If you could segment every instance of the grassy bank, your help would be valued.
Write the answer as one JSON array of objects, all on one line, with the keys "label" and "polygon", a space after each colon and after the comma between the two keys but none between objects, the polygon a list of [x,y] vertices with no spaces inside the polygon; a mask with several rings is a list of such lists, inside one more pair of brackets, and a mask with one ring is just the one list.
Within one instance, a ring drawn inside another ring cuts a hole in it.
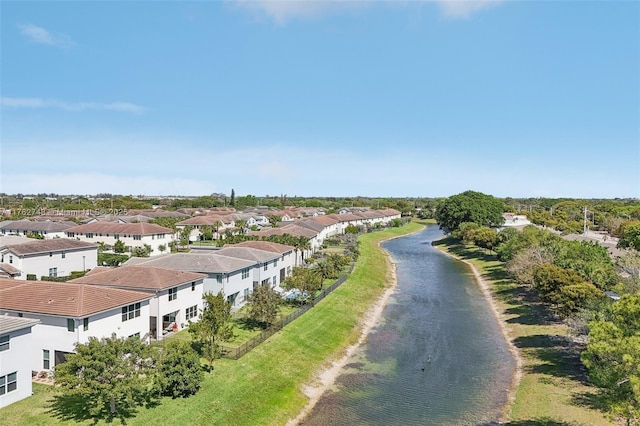
[{"label": "grassy bank", "polygon": [[587,385],[585,372],[579,359],[579,353],[565,338],[568,331],[566,325],[552,318],[544,306],[510,279],[504,268],[503,263],[496,260],[495,256],[475,247],[463,246],[451,238],[445,238],[435,243],[437,247],[473,264],[488,284],[508,334],[521,356],[522,364],[522,376],[515,391],[514,400],[508,411],[511,425],[609,425],[614,424],[595,408],[593,401],[595,389]]},{"label": "grassy bank", "polygon": [[[344,284],[305,314],[237,361],[221,360],[216,362],[214,372],[206,377],[199,392],[189,399],[164,399],[159,407],[140,410],[137,416],[128,420],[129,425],[169,424],[210,425],[283,425],[306,405],[307,399],[301,391],[303,385],[312,381],[319,370],[332,360],[340,357],[346,347],[356,342],[360,333],[359,323],[368,309],[388,287],[386,255],[377,247],[380,241],[418,230],[423,225],[412,223],[404,227],[363,235],[361,239],[361,256],[352,274]],[[66,423],[48,412],[54,391],[51,387],[34,386],[35,395],[1,410],[2,423],[8,425],[36,424],[41,425]]]}]

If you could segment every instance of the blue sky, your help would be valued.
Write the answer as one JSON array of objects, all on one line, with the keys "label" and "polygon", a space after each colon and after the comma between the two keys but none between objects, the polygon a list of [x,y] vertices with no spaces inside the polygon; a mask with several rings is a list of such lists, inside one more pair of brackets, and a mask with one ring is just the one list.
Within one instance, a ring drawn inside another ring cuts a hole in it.
[{"label": "blue sky", "polygon": [[139,195],[202,195],[215,192],[258,195],[321,196],[449,196],[470,189],[502,197],[554,197],[595,198],[640,197],[640,3],[633,1],[294,1],[196,1],[34,2],[0,1],[0,138],[0,192],[87,194],[103,192]]}]

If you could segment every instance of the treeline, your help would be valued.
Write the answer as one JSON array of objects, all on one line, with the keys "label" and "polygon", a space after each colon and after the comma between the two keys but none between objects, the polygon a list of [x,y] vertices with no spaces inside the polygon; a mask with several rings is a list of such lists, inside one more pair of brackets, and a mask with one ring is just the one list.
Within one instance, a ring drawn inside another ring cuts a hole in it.
[{"label": "treeline", "polygon": [[632,242],[637,242],[640,232],[628,232],[635,228],[635,220],[628,220],[623,226],[622,245],[631,248],[613,260],[606,248],[594,242],[582,241],[569,241],[545,229],[531,225],[521,231],[511,228],[499,230],[503,201],[481,193],[468,191],[443,200],[436,209],[435,216],[441,228],[464,244],[473,244],[493,252],[513,278],[524,290],[534,293],[555,315],[571,324],[577,341],[586,341],[581,354],[581,359],[588,370],[590,381],[600,389],[599,401],[613,416],[622,417],[628,425],[640,420],[640,253]]}]

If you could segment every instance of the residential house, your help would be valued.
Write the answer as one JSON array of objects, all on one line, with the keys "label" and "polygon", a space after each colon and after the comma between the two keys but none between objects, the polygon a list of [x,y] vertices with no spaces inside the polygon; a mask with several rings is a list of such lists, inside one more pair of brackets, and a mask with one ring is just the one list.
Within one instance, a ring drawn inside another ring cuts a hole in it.
[{"label": "residential house", "polygon": [[32,328],[39,323],[40,320],[6,316],[0,316],[0,409],[32,395],[32,369],[28,359],[25,354],[29,352],[34,344],[32,332]]},{"label": "residential house", "polygon": [[149,301],[152,296],[144,292],[108,288],[68,282],[25,281],[0,279],[0,315],[6,315],[34,319],[40,322],[32,331],[32,344],[22,355],[29,363],[29,370],[37,371],[53,369],[56,364],[63,362],[67,354],[74,352],[77,343],[87,343],[90,337],[102,338],[110,336],[115,333],[118,337],[138,336],[144,338],[149,332]]},{"label": "residential house", "polygon": [[196,321],[199,313],[202,308],[203,280],[206,276],[203,274],[143,265],[130,265],[111,269],[110,268],[93,271],[83,277],[68,281],[72,283],[131,290],[148,294],[151,298],[147,323],[151,338],[161,340],[167,332],[176,331],[187,326],[189,320]]},{"label": "residential house", "polygon": [[218,250],[214,250],[210,249],[194,250],[189,253],[177,253],[151,258],[131,258],[124,265],[140,265],[153,266],[177,270],[201,273],[207,275],[203,280],[203,292],[217,294],[221,291],[232,305],[232,309],[237,309],[244,305],[246,298],[253,288],[254,277],[258,272],[253,271],[259,268],[260,264],[253,260],[249,260],[218,254]]},{"label": "residential house", "polygon": [[225,230],[235,228],[235,223],[233,219],[226,215],[199,215],[176,223],[176,228],[180,233],[188,226],[192,227],[189,237],[189,241],[197,241],[202,239],[203,229],[209,228],[213,234],[213,239],[218,239]]},{"label": "residential house", "polygon": [[42,221],[20,220],[15,220],[0,226],[0,233],[3,235],[21,235],[25,236],[30,235],[39,235],[47,239],[65,237],[66,230],[77,225],[75,222],[67,221]]},{"label": "residential house", "polygon": [[36,279],[46,276],[51,277],[68,276],[74,271],[83,271],[95,268],[97,264],[97,244],[65,238],[41,240],[32,240],[28,242],[8,245],[0,249],[0,263],[8,265],[16,269],[19,273],[9,273],[16,278],[26,280],[30,274]]},{"label": "residential house", "polygon": [[285,279],[291,275],[292,269],[296,264],[296,248],[291,246],[267,241],[246,241],[235,244],[226,245],[222,248],[242,247],[255,249],[275,253],[281,256],[278,263],[280,268],[278,285]]},{"label": "residential house", "polygon": [[169,245],[174,239],[174,234],[173,230],[155,224],[147,223],[123,223],[101,222],[96,222],[75,226],[66,230],[66,236],[69,238],[75,238],[79,240],[96,243],[101,242],[108,246],[113,246],[117,241],[122,241],[129,250],[135,247],[143,248],[147,244],[151,249],[150,256],[160,255],[165,251],[169,251]]},{"label": "residential house", "polygon": [[280,284],[286,276],[286,267],[282,268],[281,254],[248,247],[242,247],[228,246],[218,250],[216,254],[255,262],[259,268],[253,268],[253,288],[255,289],[259,285],[269,285],[274,288],[280,289]]}]

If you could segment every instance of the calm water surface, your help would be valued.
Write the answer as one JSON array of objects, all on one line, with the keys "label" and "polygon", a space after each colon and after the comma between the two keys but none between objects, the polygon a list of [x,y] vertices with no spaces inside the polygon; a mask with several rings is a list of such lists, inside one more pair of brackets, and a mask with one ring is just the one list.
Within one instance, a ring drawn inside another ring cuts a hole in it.
[{"label": "calm water surface", "polygon": [[357,351],[338,377],[335,386],[324,394],[303,424],[308,425],[471,425],[491,424],[498,421],[506,400],[515,363],[490,307],[474,280],[468,267],[433,248],[430,243],[442,235],[437,226],[430,226],[422,232],[383,243],[397,265],[398,285],[375,328],[371,332],[366,343]]}]

